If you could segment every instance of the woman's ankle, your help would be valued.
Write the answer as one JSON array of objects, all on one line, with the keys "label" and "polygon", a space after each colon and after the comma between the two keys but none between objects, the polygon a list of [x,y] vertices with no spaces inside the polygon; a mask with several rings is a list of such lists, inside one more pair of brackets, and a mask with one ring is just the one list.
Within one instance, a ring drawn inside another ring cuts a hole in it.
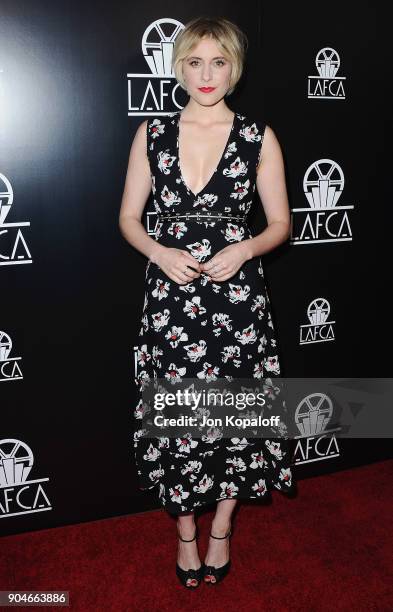
[{"label": "woman's ankle", "polygon": [[177,523],[177,531],[180,536],[185,539],[190,539],[194,537],[196,530],[196,525],[193,519],[190,521],[184,521],[178,520]]},{"label": "woman's ankle", "polygon": [[211,533],[216,536],[219,537],[223,537],[227,535],[231,528],[231,519],[225,518],[217,518],[215,517],[212,522],[211,529]]}]

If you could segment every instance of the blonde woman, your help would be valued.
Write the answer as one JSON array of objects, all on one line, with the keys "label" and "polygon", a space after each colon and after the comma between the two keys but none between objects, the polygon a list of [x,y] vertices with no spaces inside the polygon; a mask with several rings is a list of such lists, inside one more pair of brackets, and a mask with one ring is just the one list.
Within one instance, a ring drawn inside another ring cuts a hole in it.
[{"label": "blonde woman", "polygon": [[[137,384],[141,390],[145,379],[159,378],[175,382],[190,378],[208,383],[217,379],[233,380],[238,377],[260,380],[262,373],[269,378],[280,374],[277,346],[260,256],[284,242],[289,237],[290,219],[281,148],[273,131],[261,118],[246,116],[229,108],[225,99],[234,89],[242,74],[247,44],[246,36],[235,24],[225,19],[201,17],[190,21],[177,37],[174,47],[173,65],[178,83],[188,92],[189,100],[183,109],[167,116],[151,117],[139,126],[132,144],[120,214],[120,229],[126,240],[147,257],[145,295],[140,333]],[[274,438],[274,428],[271,436],[256,438],[210,436],[206,439],[186,431],[180,436],[165,435],[144,439],[142,426],[134,435],[136,461],[141,490],[157,487],[161,503],[170,514],[176,515],[179,540],[176,573],[184,586],[197,587],[200,583],[217,584],[230,569],[229,541],[232,514],[238,500],[264,498],[274,489],[286,494],[293,493],[295,484],[291,471],[287,437]],[[211,527],[208,551],[203,563],[199,558],[196,537],[195,511],[216,502],[216,511]],[[257,188],[269,224],[263,232],[253,237],[246,223]],[[158,218],[154,239],[148,235],[140,219],[151,189]],[[143,411],[143,401],[140,397],[134,415],[139,419]]]}]

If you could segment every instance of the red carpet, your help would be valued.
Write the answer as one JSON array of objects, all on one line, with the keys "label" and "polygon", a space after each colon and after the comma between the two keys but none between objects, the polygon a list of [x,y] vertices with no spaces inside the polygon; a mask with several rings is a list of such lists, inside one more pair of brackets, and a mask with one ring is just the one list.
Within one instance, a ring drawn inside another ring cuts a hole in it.
[{"label": "red carpet", "polygon": [[[274,492],[272,505],[239,504],[233,525],[231,573],[216,587],[202,585],[190,593],[178,582],[175,574],[176,538],[176,522],[162,510],[1,538],[0,590],[70,590],[70,610],[81,612],[170,611],[233,612],[239,609],[275,612],[313,611],[364,612],[393,610],[392,518],[393,514],[393,461],[385,461],[329,475],[298,481],[298,498],[288,499]],[[199,517],[201,558],[205,555],[209,525],[213,514],[212,509]],[[37,608],[18,607],[18,611]],[[54,607],[41,609],[60,610]]]}]

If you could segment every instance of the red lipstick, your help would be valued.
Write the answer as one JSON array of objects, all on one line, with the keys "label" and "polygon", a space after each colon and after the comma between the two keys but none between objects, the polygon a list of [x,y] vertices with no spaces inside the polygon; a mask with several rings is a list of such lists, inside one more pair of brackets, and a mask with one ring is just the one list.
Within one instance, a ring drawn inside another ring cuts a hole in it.
[{"label": "red lipstick", "polygon": [[215,90],[215,87],[199,87],[201,88],[197,88],[202,92],[205,93],[209,93]]}]

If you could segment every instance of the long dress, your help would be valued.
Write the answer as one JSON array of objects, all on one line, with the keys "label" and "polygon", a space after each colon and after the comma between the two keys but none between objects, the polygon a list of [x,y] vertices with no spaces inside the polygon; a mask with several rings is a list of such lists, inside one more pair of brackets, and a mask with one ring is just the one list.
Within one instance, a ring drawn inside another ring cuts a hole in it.
[{"label": "long dress", "polygon": [[[272,489],[291,496],[295,489],[286,425],[281,421],[280,437],[277,428],[271,428],[271,436],[247,439],[242,436],[199,438],[185,430],[183,435],[176,437],[161,435],[147,436],[143,421],[146,409],[142,393],[145,382],[157,378],[175,383],[185,377],[210,382],[217,378],[231,380],[240,377],[257,380],[263,377],[268,386],[280,373],[279,356],[261,258],[248,259],[229,280],[215,282],[205,273],[183,286],[169,278],[158,266],[149,260],[146,265],[145,294],[138,345],[134,345],[135,379],[138,397],[134,412],[136,427],[133,442],[140,490],[157,488],[161,503],[169,513],[177,515],[195,511],[202,506],[225,499],[257,499],[269,496]],[[205,187],[196,195],[189,189],[182,175],[179,160],[179,111],[163,117],[153,117],[147,121],[147,147],[157,223],[153,238],[165,246],[186,250],[200,262],[206,262],[225,246],[253,237],[246,221],[254,200],[257,168],[261,155],[265,124],[235,112],[229,136],[219,163]]]}]

